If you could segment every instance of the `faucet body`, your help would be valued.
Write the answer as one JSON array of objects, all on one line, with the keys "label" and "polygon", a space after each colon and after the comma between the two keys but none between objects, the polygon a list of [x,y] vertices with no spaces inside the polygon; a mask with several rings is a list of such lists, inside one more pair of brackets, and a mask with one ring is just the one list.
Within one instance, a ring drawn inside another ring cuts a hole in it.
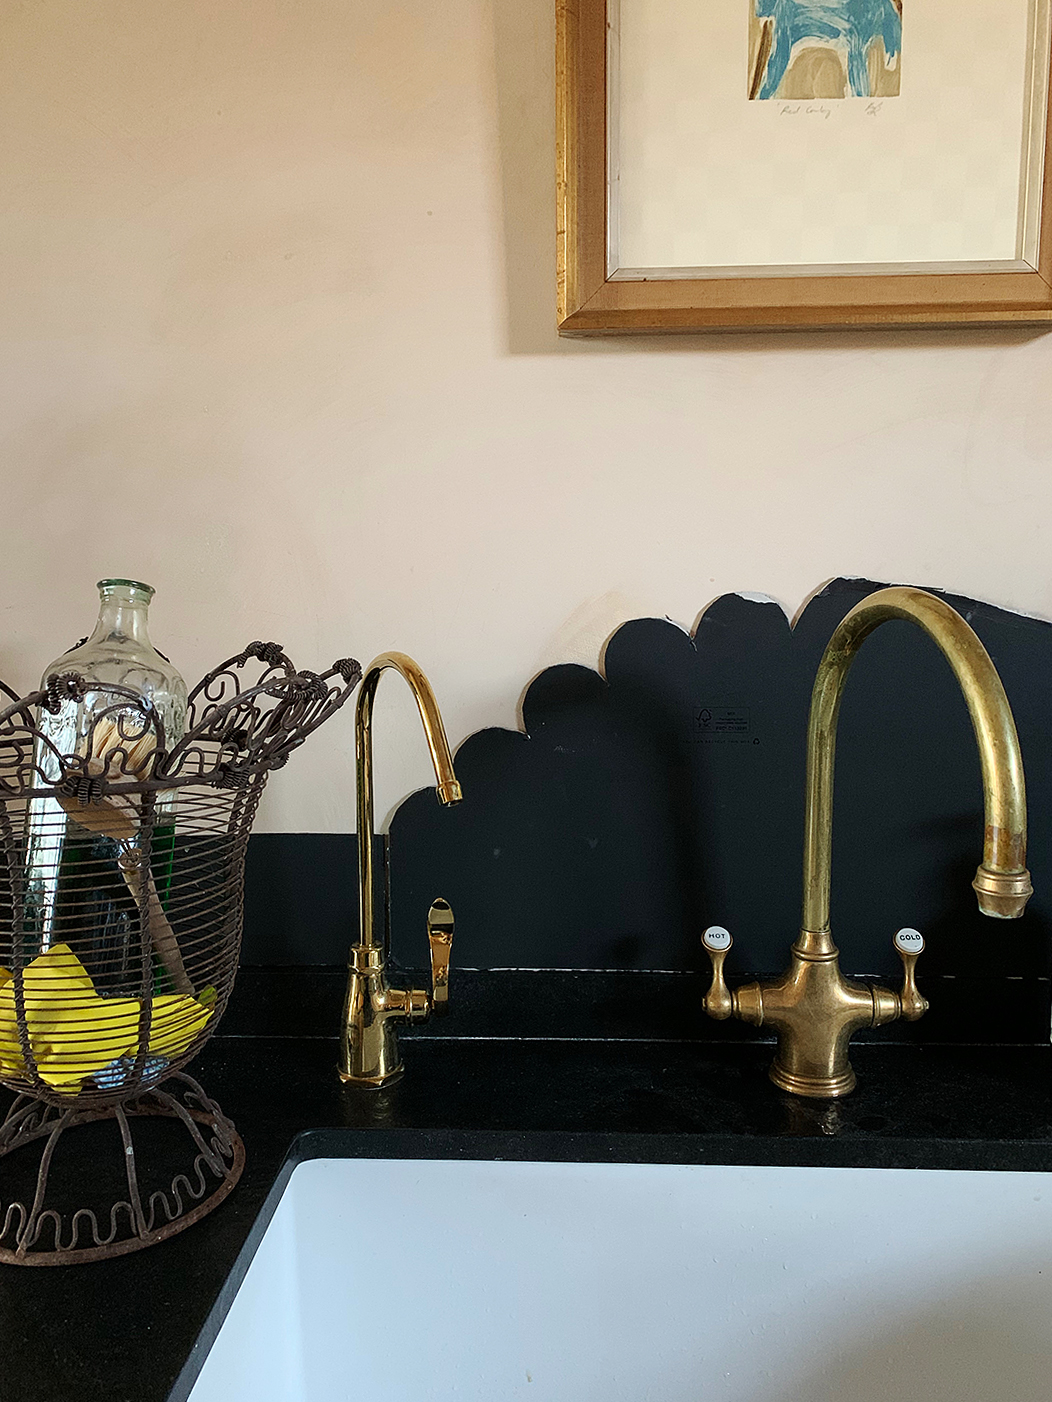
[{"label": "faucet body", "polygon": [[792,946],[790,967],[780,979],[762,984],[755,981],[732,994],[735,1016],[755,1026],[768,1025],[779,1034],[778,1051],[769,1075],[780,1088],[804,1096],[831,1097],[847,1094],[855,1085],[855,1077],[847,1056],[851,1036],[862,1027],[879,1026],[902,1017],[917,1018],[928,1008],[926,1001],[905,1008],[898,993],[846,979],[839,966],[838,952],[832,943],[820,953],[806,948],[799,941]]},{"label": "faucet body", "polygon": [[434,767],[439,801],[446,806],[462,800],[438,704],[425,674],[411,658],[399,652],[382,653],[367,667],[358,695],[356,713],[357,830],[359,867],[359,940],[350,949],[347,986],[342,1016],[339,1073],[344,1082],[379,1088],[393,1082],[403,1073],[396,1032],[398,1022],[417,1022],[446,1007],[453,919],[449,904],[439,898],[432,905],[427,922],[432,968],[432,990],[399,988],[389,982],[386,940],[375,930],[372,715],[377,685],[384,670],[394,669],[406,680],[415,698]]},{"label": "faucet body", "polygon": [[898,587],[875,592],[850,611],[836,629],[821,659],[813,689],[808,732],[802,918],[788,970],[779,980],[753,983],[730,992],[723,980],[722,965],[730,939],[709,948],[714,968],[713,985],[705,1000],[706,1012],[717,1018],[735,1017],[757,1026],[769,1025],[778,1033],[778,1050],[769,1075],[779,1088],[805,1096],[832,1097],[849,1093],[856,1081],[847,1056],[850,1037],[858,1029],[921,1016],[928,1006],[917,990],[913,971],[923,940],[895,940],[906,970],[901,993],[844,979],[830,929],[833,784],[837,722],[846,676],[861,644],[878,625],[893,618],[918,624],[939,646],[953,670],[967,703],[980,754],[986,818],[983,857],[973,884],[982,913],[1001,919],[1021,916],[1032,889],[1026,866],[1026,811],[1023,769],[1013,717],[997,671],[973,629],[945,601],[918,589]]}]

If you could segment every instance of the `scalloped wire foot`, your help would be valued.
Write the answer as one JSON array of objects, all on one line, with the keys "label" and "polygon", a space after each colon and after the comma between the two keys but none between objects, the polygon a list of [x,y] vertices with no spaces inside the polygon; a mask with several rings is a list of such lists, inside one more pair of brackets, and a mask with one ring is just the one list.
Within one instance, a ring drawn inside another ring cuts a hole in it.
[{"label": "scalloped wire foot", "polygon": [[[245,1158],[244,1146],[232,1123],[191,1076],[177,1071],[162,1084],[126,1102],[109,1107],[66,1110],[22,1094],[16,1098],[0,1128],[0,1167],[7,1156],[34,1143],[43,1143],[32,1202],[4,1201],[0,1172],[0,1263],[37,1266],[93,1262],[125,1254],[161,1242],[199,1221],[223,1201],[240,1178]],[[61,1210],[48,1206],[48,1184],[55,1152],[61,1136],[78,1125],[114,1119],[120,1135],[114,1150],[122,1157],[128,1196],[109,1205],[107,1230],[100,1226],[98,1207]],[[181,1123],[187,1134],[191,1163],[173,1177],[167,1189],[153,1191],[146,1198],[140,1188],[131,1120],[158,1116]]]}]

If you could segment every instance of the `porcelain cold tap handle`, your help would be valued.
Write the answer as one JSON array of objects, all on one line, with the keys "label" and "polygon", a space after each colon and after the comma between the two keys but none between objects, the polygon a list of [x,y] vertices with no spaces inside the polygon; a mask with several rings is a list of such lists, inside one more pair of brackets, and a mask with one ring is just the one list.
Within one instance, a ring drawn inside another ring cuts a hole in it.
[{"label": "porcelain cold tap handle", "polygon": [[899,930],[893,939],[894,946],[903,963],[904,971],[902,988],[900,993],[901,1017],[906,1020],[917,1020],[929,1009],[929,1003],[918,991],[915,979],[916,963],[926,944],[919,931],[908,927]]},{"label": "porcelain cold tap handle", "polygon": [[454,926],[454,917],[449,902],[437,897],[430,907],[428,918],[428,936],[430,951],[432,979],[431,1008],[433,1012],[442,1012],[447,1008],[449,992],[449,973]]},{"label": "porcelain cold tap handle", "polygon": [[734,1015],[734,1001],[725,981],[723,971],[726,956],[734,942],[728,930],[719,926],[710,926],[702,934],[702,943],[711,961],[713,974],[712,982],[703,1002],[704,1011],[714,1019],[724,1020]]}]

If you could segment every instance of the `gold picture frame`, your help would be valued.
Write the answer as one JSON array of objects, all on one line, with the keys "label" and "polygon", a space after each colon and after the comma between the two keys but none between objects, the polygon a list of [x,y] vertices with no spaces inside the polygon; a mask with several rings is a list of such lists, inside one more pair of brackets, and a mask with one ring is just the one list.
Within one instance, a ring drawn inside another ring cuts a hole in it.
[{"label": "gold picture frame", "polygon": [[[1016,258],[988,262],[903,264],[804,265],[792,267],[620,268],[617,255],[619,173],[615,166],[621,0],[557,0],[556,88],[557,92],[558,326],[563,335],[853,327],[1039,325],[1052,322],[1052,109],[1049,99],[1050,0],[1017,0],[1027,7],[1027,69],[1020,123],[1021,177]],[[746,17],[750,0],[736,0]]]}]

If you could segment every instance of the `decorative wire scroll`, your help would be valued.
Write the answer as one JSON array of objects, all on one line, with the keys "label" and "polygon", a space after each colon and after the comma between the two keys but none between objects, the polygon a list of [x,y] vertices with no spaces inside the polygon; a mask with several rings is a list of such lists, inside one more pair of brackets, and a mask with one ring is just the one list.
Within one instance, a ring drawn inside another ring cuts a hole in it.
[{"label": "decorative wire scroll", "polygon": [[[212,1034],[227,1004],[235,977],[241,937],[244,867],[248,836],[268,776],[350,697],[362,674],[357,661],[341,660],[323,674],[296,670],[278,644],[255,642],[208,674],[189,694],[186,733],[170,742],[159,710],[137,691],[63,671],[50,675],[41,690],[20,698],[1,682],[0,713],[0,1081],[21,1097],[0,1131],[0,1157],[41,1134],[50,1146],[65,1129],[89,1119],[116,1117],[134,1168],[126,1114],[175,1114],[201,1142],[193,1168],[173,1185],[175,1221],[186,1226],[207,1171],[226,1182],[223,1133],[213,1115],[210,1144],[194,1127],[194,1116],[158,1086],[188,1063]],[[45,1147],[34,1205],[0,1204],[0,1261],[14,1232],[22,1257],[31,1256],[43,1223],[53,1228],[54,1244],[44,1255],[129,1250],[115,1217],[105,1232],[92,1217],[89,1245],[78,1246],[86,1220],[53,1221],[42,1206],[50,1150]],[[113,1209],[140,1245],[156,1238],[156,1214],[170,1209],[153,1198],[139,1205],[132,1187],[127,1201]],[[86,729],[64,752],[45,720],[75,704]]]},{"label": "decorative wire scroll", "polygon": [[[49,1265],[100,1260],[159,1242],[199,1220],[221,1202],[235,1185],[244,1166],[244,1147],[231,1121],[190,1076],[176,1072],[181,1093],[157,1087],[113,1109],[121,1140],[127,1196],[104,1209],[104,1226],[95,1208],[81,1207],[70,1213],[46,1206],[49,1176],[60,1137],[72,1127],[109,1117],[109,1111],[64,1111],[28,1097],[17,1097],[0,1129],[0,1158],[35,1141],[43,1143],[33,1202],[28,1207],[20,1201],[0,1202],[0,1263]],[[132,1122],[147,1115],[181,1122],[190,1137],[191,1163],[172,1177],[167,1187],[144,1192],[139,1180],[139,1165],[133,1138]]]},{"label": "decorative wire scroll", "polygon": [[[208,674],[189,695],[187,731],[169,752],[162,717],[148,699],[128,687],[88,680],[74,672],[51,675],[45,688],[21,699],[0,681],[0,689],[12,702],[0,712],[0,801],[53,793],[79,794],[86,785],[88,793],[132,793],[197,784],[243,789],[256,776],[282,766],[296,748],[343,704],[361,677],[361,668],[354,659],[342,659],[325,673],[297,672],[278,644],[255,642]],[[89,694],[113,697],[109,707],[94,706],[89,746],[82,752],[63,755],[41,731],[33,718],[40,707],[54,714],[67,702],[79,702]],[[116,742],[105,750],[108,772],[100,781],[95,735],[105,726],[117,727]],[[131,755],[137,742],[148,736],[153,740],[153,758],[146,772],[134,766]],[[249,687],[241,671],[250,660],[260,660],[264,670]],[[49,774],[40,762],[41,754],[48,759]]]}]

